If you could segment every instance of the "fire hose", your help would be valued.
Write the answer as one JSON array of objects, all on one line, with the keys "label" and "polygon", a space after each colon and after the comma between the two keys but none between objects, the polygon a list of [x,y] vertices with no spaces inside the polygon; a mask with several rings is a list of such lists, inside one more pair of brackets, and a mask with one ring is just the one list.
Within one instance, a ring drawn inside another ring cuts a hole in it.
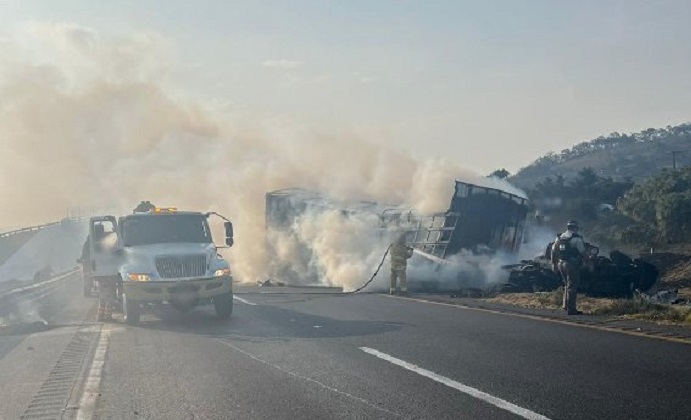
[{"label": "fire hose", "polygon": [[[337,292],[333,293],[325,292],[301,293],[304,294],[327,295],[346,295],[358,293],[360,292],[373,282],[376,277],[380,271],[386,260],[386,258],[390,251],[392,245],[389,245],[386,249],[376,269],[368,280],[359,287],[351,291],[345,292]],[[276,295],[291,294],[293,293],[281,292],[261,292],[261,294]],[[242,292],[237,294],[254,294],[257,292]]]},{"label": "fire hose", "polygon": [[348,292],[344,292],[344,293],[349,294],[353,294],[359,292],[369,285],[374,279],[378,274],[385,261],[388,254],[391,248],[391,245],[389,245],[384,253],[382,258],[378,266],[368,281],[358,288],[352,291]]}]

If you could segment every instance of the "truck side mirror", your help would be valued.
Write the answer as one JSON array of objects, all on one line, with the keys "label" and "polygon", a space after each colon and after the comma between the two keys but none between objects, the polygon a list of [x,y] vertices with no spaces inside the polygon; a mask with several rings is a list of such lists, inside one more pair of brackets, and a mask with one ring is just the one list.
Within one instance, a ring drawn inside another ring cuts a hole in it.
[{"label": "truck side mirror", "polygon": [[234,235],[232,222],[227,221],[224,223],[225,233],[225,237],[226,235],[225,241],[226,245],[230,247],[234,245],[234,238],[233,240]]}]

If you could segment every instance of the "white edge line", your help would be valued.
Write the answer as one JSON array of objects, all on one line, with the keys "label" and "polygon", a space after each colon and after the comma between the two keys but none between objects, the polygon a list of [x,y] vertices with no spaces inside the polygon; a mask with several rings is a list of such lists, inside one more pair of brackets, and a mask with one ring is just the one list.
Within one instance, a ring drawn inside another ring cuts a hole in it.
[{"label": "white edge line", "polygon": [[549,418],[496,397],[438,374],[371,348],[365,347],[360,347],[360,350],[396,365],[443,384],[451,388],[455,389],[472,397],[476,398],[529,420],[550,420]]},{"label": "white edge line", "polygon": [[233,299],[234,299],[245,304],[253,306],[256,306],[257,304],[244,299],[237,296],[238,295],[233,295]]},{"label": "white edge line", "polygon": [[76,420],[85,420],[92,419],[94,415],[95,406],[102,380],[106,354],[108,346],[110,333],[110,326],[104,326],[100,333],[99,338],[92,362],[85,383],[83,392],[79,403],[79,407],[76,416]]}]

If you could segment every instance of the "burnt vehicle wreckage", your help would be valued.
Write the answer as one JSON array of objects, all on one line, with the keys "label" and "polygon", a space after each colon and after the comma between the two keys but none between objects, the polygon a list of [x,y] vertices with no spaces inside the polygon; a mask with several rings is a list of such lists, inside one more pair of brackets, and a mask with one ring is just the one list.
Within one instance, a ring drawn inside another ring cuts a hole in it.
[{"label": "burnt vehicle wreckage", "polygon": [[[300,221],[328,213],[339,215],[341,223],[358,219],[359,232],[349,232],[355,235],[362,235],[363,245],[385,248],[394,235],[405,232],[408,245],[414,248],[414,266],[428,268],[414,272],[409,281],[409,289],[413,291],[432,292],[455,292],[466,290],[487,288],[486,279],[477,273],[482,271],[494,255],[501,254],[506,258],[515,258],[525,238],[527,216],[530,210],[528,198],[499,189],[456,180],[448,211],[422,215],[411,207],[403,205],[388,205],[367,201],[339,201],[318,192],[295,188],[274,191],[266,194],[266,246],[271,260],[269,271],[271,278],[286,284],[319,284],[324,274],[320,271],[317,251],[301,230]],[[600,255],[597,247],[587,244],[588,258],[583,266],[579,291],[594,296],[629,297],[637,290],[646,291],[656,282],[658,275],[655,266],[640,259],[633,259],[618,251],[612,251],[608,257]],[[562,285],[562,277],[551,269],[550,254],[551,242],[543,254],[534,259],[499,267],[500,271],[508,272],[507,281],[492,287],[501,292],[527,292],[555,290]],[[342,227],[327,224],[327,228],[342,229]]]},{"label": "burnt vehicle wreckage", "polygon": [[[523,241],[523,233],[529,208],[527,198],[498,189],[457,181],[447,211],[423,215],[408,206],[389,206],[367,201],[349,202],[335,200],[321,193],[295,188],[276,191],[266,194],[266,223],[267,231],[266,244],[270,259],[270,276],[289,284],[318,284],[321,277],[317,253],[313,244],[302,235],[300,224],[304,219],[317,217],[328,213],[337,215],[342,223],[357,220],[358,232],[349,232],[355,235],[362,235],[361,241],[368,246],[385,248],[398,233],[405,232],[407,244],[414,248],[415,265],[427,265],[432,269],[423,271],[430,274],[429,278],[411,277],[408,289],[431,291],[456,291],[472,284],[468,271],[457,269],[459,255],[488,256],[498,253],[511,254],[517,253]],[[287,258],[286,249],[291,249]],[[446,277],[442,282],[438,277]],[[443,270],[444,276],[439,275]]]},{"label": "burnt vehicle wreckage", "polygon": [[[595,297],[632,297],[636,292],[647,291],[656,283],[659,273],[655,266],[639,258],[632,259],[627,255],[619,251],[611,251],[608,257],[600,255],[597,247],[586,243],[587,258],[582,266],[578,292]],[[554,272],[551,268],[551,251],[552,243],[550,243],[543,254],[532,260],[524,260],[519,263],[503,267],[510,271],[508,283],[502,286],[501,292],[525,292],[552,291],[563,285],[559,274]]]}]

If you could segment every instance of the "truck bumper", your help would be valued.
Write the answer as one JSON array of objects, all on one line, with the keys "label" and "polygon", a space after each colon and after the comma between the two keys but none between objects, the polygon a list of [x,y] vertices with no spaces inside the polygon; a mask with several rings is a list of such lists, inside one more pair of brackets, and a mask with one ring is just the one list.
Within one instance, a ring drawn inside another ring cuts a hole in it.
[{"label": "truck bumper", "polygon": [[203,304],[210,303],[214,297],[225,294],[232,293],[232,277],[227,276],[225,277],[205,278],[192,280],[168,281],[157,281],[141,282],[127,281],[123,282],[123,289],[130,301],[149,302],[177,301],[178,302],[194,302],[197,304]]}]

